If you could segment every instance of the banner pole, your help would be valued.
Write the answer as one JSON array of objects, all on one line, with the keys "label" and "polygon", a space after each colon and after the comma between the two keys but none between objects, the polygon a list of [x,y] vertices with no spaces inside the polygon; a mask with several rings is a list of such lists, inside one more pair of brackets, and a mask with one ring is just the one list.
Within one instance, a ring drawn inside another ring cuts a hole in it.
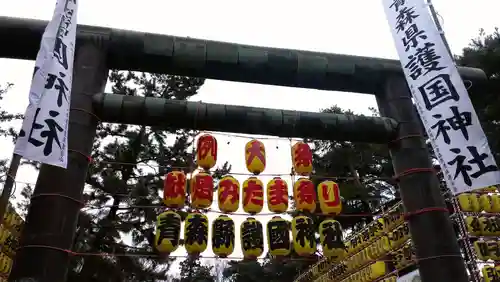
[{"label": "banner pole", "polygon": [[437,15],[437,13],[432,2],[432,0],[427,0],[427,3],[429,7],[432,18],[443,41],[445,46],[453,61],[455,61],[449,45],[447,40],[446,39],[443,28],[442,28],[441,24]]},{"label": "banner pole", "polygon": [[9,167],[6,176],[6,178],[2,193],[0,197],[0,225],[3,223],[5,214],[7,210],[9,204],[9,200],[11,196],[13,188],[15,184],[15,178],[16,178],[21,159],[20,155],[13,153]]}]

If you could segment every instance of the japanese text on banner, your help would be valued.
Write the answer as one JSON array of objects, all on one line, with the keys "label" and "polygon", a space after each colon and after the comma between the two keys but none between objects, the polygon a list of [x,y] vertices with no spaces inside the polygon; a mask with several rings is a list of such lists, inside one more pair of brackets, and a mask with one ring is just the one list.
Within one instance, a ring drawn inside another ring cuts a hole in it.
[{"label": "japanese text on banner", "polygon": [[35,64],[35,69],[29,95],[29,103],[18,139],[15,147],[14,152],[28,159],[66,168],[67,164],[67,140],[73,67],[77,22],[77,0],[58,0],[53,17],[44,32]]},{"label": "japanese text on banner", "polygon": [[403,69],[418,111],[437,157],[449,188],[456,194],[500,183],[500,175],[486,138],[462,80],[454,63],[432,19],[427,5],[424,0],[383,0],[384,8]]}]

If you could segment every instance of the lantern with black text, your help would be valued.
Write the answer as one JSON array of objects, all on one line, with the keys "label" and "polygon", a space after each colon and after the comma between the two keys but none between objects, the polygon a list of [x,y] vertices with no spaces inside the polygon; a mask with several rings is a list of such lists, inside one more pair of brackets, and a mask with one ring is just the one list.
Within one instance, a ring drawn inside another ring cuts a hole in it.
[{"label": "lantern with black text", "polygon": [[323,254],[326,258],[334,260],[342,259],[345,255],[345,246],[343,242],[343,238],[342,227],[338,221],[329,219],[321,222],[319,228],[320,237],[320,241],[322,246]]},{"label": "lantern with black text", "polygon": [[267,224],[267,235],[269,250],[270,254],[274,257],[281,257],[289,255],[291,250],[290,232],[289,227],[289,222],[278,216],[274,216]]},{"label": "lantern with black text", "polygon": [[234,250],[235,236],[235,225],[233,220],[226,215],[221,215],[213,221],[212,228],[212,248],[215,255],[224,258],[232,254]]},{"label": "lantern with black text", "polygon": [[204,134],[198,138],[197,147],[197,165],[201,167],[206,170],[208,170],[215,166],[217,159],[217,142],[216,138],[208,134]]},{"label": "lantern with black text", "polygon": [[186,217],[184,233],[184,238],[185,248],[188,254],[197,256],[201,253],[206,250],[207,246],[208,234],[208,218],[204,215],[200,213],[194,212],[196,213],[189,213],[187,217]]},{"label": "lantern with black text", "polygon": [[186,193],[186,176],[184,172],[180,171],[173,171],[168,173],[165,177],[164,182],[164,203],[167,207],[172,208],[176,208],[183,207],[185,203]]},{"label": "lantern with black text", "polygon": [[316,242],[314,224],[311,218],[304,216],[298,216],[293,218],[292,223],[292,228],[293,246],[296,253],[301,256],[309,256],[313,254],[316,250]]},{"label": "lantern with black text", "polygon": [[267,199],[268,207],[271,212],[278,213],[282,213],[288,210],[288,188],[287,184],[284,180],[279,177],[275,177],[267,183]]},{"label": "lantern with black text", "polygon": [[312,164],[312,152],[308,144],[300,141],[293,145],[291,150],[292,154],[292,161],[294,170],[297,174],[302,175],[310,175],[313,169]]},{"label": "lantern with black text", "polygon": [[263,228],[261,223],[254,218],[248,217],[241,225],[240,231],[241,237],[241,245],[243,254],[245,259],[249,259],[253,260],[260,256],[263,252],[264,247],[263,244]]},{"label": "lantern with black text", "polygon": [[231,176],[225,176],[221,178],[218,184],[218,201],[219,209],[223,212],[229,213],[237,211],[239,206],[239,196],[240,186],[238,180]]},{"label": "lantern with black text", "polygon": [[250,177],[244,181],[243,186],[243,199],[242,197],[244,211],[251,214],[256,214],[261,212],[263,207],[264,193],[264,189],[262,181],[255,177]]},{"label": "lantern with black text", "polygon": [[306,211],[311,213],[315,212],[317,200],[315,188],[313,183],[310,179],[304,178],[300,178],[294,183],[293,192],[294,198],[296,206],[296,210],[304,212]]},{"label": "lantern with black text", "polygon": [[324,181],[319,184],[317,188],[318,190],[317,194],[320,205],[321,211],[325,215],[339,214],[342,209],[342,205],[339,188],[338,184],[333,181],[327,180],[329,181]]},{"label": "lantern with black text", "polygon": [[192,208],[197,209],[202,209],[210,207],[212,203],[213,199],[213,179],[211,175],[207,173],[201,172],[192,177],[191,182],[191,202]]},{"label": "lantern with black text", "polygon": [[157,216],[157,221],[156,226],[155,245],[157,250],[161,253],[169,254],[177,249],[179,245],[179,241],[181,224],[181,219],[180,215],[173,211],[166,211]]},{"label": "lantern with black text", "polygon": [[249,172],[253,173],[253,174],[257,175],[264,171],[266,164],[266,157],[265,148],[263,143],[257,140],[253,139],[246,144],[245,149],[245,154],[246,166]]}]

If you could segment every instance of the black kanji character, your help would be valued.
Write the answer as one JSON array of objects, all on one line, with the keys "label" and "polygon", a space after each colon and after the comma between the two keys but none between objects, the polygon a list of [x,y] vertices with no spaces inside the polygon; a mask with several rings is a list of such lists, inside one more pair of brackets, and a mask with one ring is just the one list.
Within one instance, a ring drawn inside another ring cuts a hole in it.
[{"label": "black kanji character", "polygon": [[242,241],[244,250],[249,250],[257,248],[263,249],[263,239],[262,226],[259,222],[255,221],[252,221],[248,222],[244,222],[243,225]]},{"label": "black kanji character", "polygon": [[[40,136],[46,139],[46,142],[41,141],[32,137],[34,130],[44,129],[44,124],[35,123],[41,109],[37,108],[34,115],[32,124],[28,138],[28,142],[35,146],[35,147],[39,147],[45,144],[43,152],[46,157],[52,153],[52,148],[54,141],[61,149],[61,145],[59,140],[58,133],[63,131],[63,128],[59,125],[55,119],[50,118],[43,120],[48,128],[48,129],[41,132]],[[59,112],[50,110],[48,114],[52,117],[57,117],[59,114]],[[26,132],[22,129],[19,134],[19,137],[23,137],[26,136]]]},{"label": "black kanji character", "polygon": [[58,90],[58,95],[57,104],[60,108],[62,105],[62,101],[63,97],[66,101],[68,101],[66,93],[69,89],[63,79],[63,78],[67,76],[63,73],[59,72],[60,78],[56,75],[52,74],[48,74],[48,76],[47,81],[45,85],[45,89],[50,89],[54,88],[54,89]]},{"label": "black kanji character", "polygon": [[437,129],[436,138],[441,135],[443,136],[443,140],[446,144],[450,144],[451,141],[448,132],[451,128],[455,131],[460,130],[465,139],[468,140],[469,136],[467,129],[467,127],[472,125],[472,112],[460,112],[457,106],[451,106],[450,108],[452,112],[452,116],[443,120],[441,114],[436,114],[432,116],[439,121],[430,128],[433,129]]},{"label": "black kanji character", "polygon": [[324,243],[323,241],[324,246],[326,246],[331,249],[338,248],[345,248],[345,246],[342,240],[342,230],[339,222],[328,222],[323,225],[322,234],[324,237]]},{"label": "black kanji character", "polygon": [[191,245],[196,243],[200,245],[206,243],[207,241],[208,232],[207,219],[200,214],[196,214],[188,219],[185,237],[185,243]]},{"label": "black kanji character", "polygon": [[400,32],[398,31],[403,31],[408,24],[412,24],[414,19],[420,16],[419,15],[415,15],[415,11],[413,10],[414,8],[403,7],[396,18],[396,29],[398,34]]},{"label": "black kanji character", "polygon": [[458,148],[453,148],[449,150],[457,155],[453,160],[448,162],[449,165],[456,165],[456,170],[454,178],[455,179],[460,175],[462,175],[465,184],[471,187],[472,183],[471,177],[475,179],[486,173],[491,172],[498,171],[498,167],[494,165],[490,165],[486,166],[483,161],[489,157],[486,153],[479,154],[477,148],[474,146],[466,146],[471,155],[471,159],[466,162],[476,165],[478,169],[473,173],[469,175],[468,172],[472,172],[472,165],[463,164],[467,158],[459,153],[462,151]]},{"label": "black kanji character", "polygon": [[288,223],[284,221],[269,221],[267,225],[270,246],[270,250],[285,249],[290,249],[290,237]]},{"label": "black kanji character", "polygon": [[296,219],[296,239],[303,248],[306,244],[306,240],[309,241],[309,244],[314,244],[316,241],[314,234],[313,224],[312,219],[308,218],[307,219],[303,218],[300,218]]},{"label": "black kanji character", "polygon": [[233,221],[225,220],[217,220],[215,221],[214,222],[214,228],[212,240],[212,245],[217,248],[224,246],[228,249],[232,244],[234,245],[235,238],[234,229],[234,223]]},{"label": "black kanji character", "polygon": [[56,37],[55,42],[53,53],[54,56],[58,61],[64,68],[66,70],[68,70],[68,65],[67,50],[67,46],[60,37]]},{"label": "black kanji character", "polygon": [[426,42],[422,48],[417,48],[415,54],[408,56],[409,61],[405,66],[406,69],[409,69],[410,73],[410,77],[415,80],[422,76],[427,74],[432,71],[438,71],[443,69],[446,67],[439,67],[439,60],[441,57],[436,54],[434,48],[431,48],[436,44]]},{"label": "black kanji character", "polygon": [[159,221],[158,230],[159,234],[158,238],[157,245],[161,245],[162,241],[165,239],[169,240],[174,246],[178,244],[180,235],[180,230],[181,222],[179,217],[177,217],[173,214],[167,214],[160,217]]},{"label": "black kanji character", "polygon": [[397,13],[398,12],[400,7],[404,5],[405,5],[406,0],[394,0],[392,4],[388,7],[391,8],[395,7],[394,8]]},{"label": "black kanji character", "polygon": [[449,74],[439,74],[428,81],[419,87],[418,88],[422,96],[426,109],[430,110],[439,105],[449,100],[459,101],[460,98],[459,95],[451,81]]},{"label": "black kanji character", "polygon": [[405,37],[402,38],[403,43],[405,47],[405,51],[407,51],[411,48],[417,48],[419,41],[417,40],[422,39],[427,39],[427,35],[426,37],[425,32],[426,31],[420,30],[416,24],[411,24],[405,31]]}]

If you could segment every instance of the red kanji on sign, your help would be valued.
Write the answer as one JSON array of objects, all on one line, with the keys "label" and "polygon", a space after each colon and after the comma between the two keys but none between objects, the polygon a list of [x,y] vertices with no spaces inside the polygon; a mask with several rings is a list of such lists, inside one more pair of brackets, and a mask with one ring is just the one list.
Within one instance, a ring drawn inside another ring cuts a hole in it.
[{"label": "red kanji on sign", "polygon": [[185,192],[186,178],[184,173],[180,172],[172,172],[168,173],[164,181],[164,192],[165,198],[175,198],[180,195],[184,196]]},{"label": "red kanji on sign", "polygon": [[249,156],[247,158],[247,166],[250,166],[255,157],[256,158],[258,158],[265,166],[266,162],[265,157],[263,152],[262,151],[261,144],[259,141],[253,140],[255,141],[251,141],[250,147],[246,150],[249,154]]},{"label": "red kanji on sign", "polygon": [[198,148],[197,152],[198,156],[198,159],[203,159],[207,157],[208,153],[212,155],[215,160],[217,156],[217,142],[215,138],[213,136],[209,135],[202,135],[198,140]]},{"label": "red kanji on sign", "polygon": [[305,143],[299,142],[301,143],[296,144],[296,147],[294,151],[294,158],[296,166],[302,166],[307,167],[311,165],[312,163],[312,153],[310,147]]},{"label": "red kanji on sign", "polygon": [[300,204],[305,203],[309,204],[313,204],[316,200],[316,196],[315,192],[314,185],[311,181],[300,181],[299,183],[299,187],[297,188],[298,192],[297,196]]},{"label": "red kanji on sign", "polygon": [[193,187],[192,195],[193,199],[201,199],[212,200],[213,190],[213,180],[211,176],[207,174],[201,174],[201,173],[195,176],[195,181]]},{"label": "red kanji on sign", "polygon": [[326,184],[321,184],[322,194],[326,205],[331,207],[333,206],[337,206],[339,205],[341,200],[340,198],[338,186],[337,184],[334,184],[332,188],[333,188],[333,196],[334,200],[329,200],[331,199],[330,195],[329,186]]},{"label": "red kanji on sign", "polygon": [[243,204],[246,205],[250,203],[257,205],[263,205],[263,187],[259,184],[258,184],[256,180],[248,180]]},{"label": "red kanji on sign", "polygon": [[281,179],[274,179],[274,183],[270,186],[269,196],[270,195],[269,203],[272,205],[277,205],[284,204],[288,205],[288,197],[287,184]]},{"label": "red kanji on sign", "polygon": [[220,193],[219,200],[221,203],[225,203],[228,197],[231,196],[231,200],[229,201],[234,204],[239,199],[239,195],[238,186],[233,180],[229,179],[224,179],[219,182],[219,189],[222,189],[222,192]]}]

